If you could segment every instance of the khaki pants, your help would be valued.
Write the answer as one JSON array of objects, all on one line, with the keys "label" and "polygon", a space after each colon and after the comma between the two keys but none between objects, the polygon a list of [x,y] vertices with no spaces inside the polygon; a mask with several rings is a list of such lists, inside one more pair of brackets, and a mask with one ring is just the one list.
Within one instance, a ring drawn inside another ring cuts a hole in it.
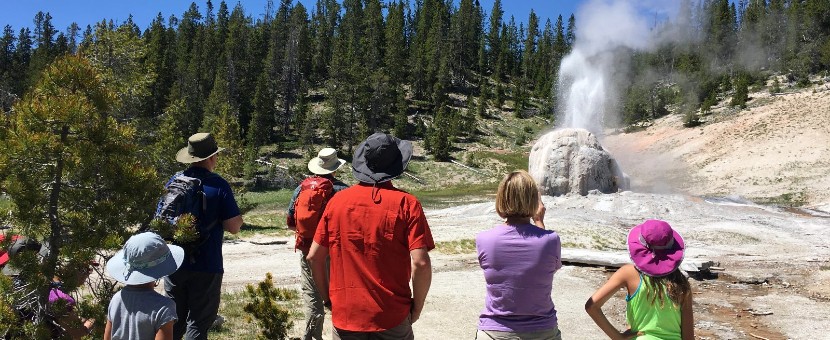
[{"label": "khaki pants", "polygon": [[338,340],[414,340],[414,334],[411,325],[411,316],[408,315],[398,326],[387,330],[376,332],[353,332],[334,328],[333,333],[333,339]]},{"label": "khaki pants", "polygon": [[477,340],[561,340],[561,333],[557,327],[551,330],[532,332],[519,333],[515,332],[493,331],[478,330],[476,337]]},{"label": "khaki pants", "polygon": [[[306,308],[306,319],[303,340],[323,340],[322,334],[325,315],[324,303],[320,295],[314,282],[310,265],[305,256],[301,252],[301,288]],[[327,270],[329,265],[329,261],[327,258],[326,263]]]}]

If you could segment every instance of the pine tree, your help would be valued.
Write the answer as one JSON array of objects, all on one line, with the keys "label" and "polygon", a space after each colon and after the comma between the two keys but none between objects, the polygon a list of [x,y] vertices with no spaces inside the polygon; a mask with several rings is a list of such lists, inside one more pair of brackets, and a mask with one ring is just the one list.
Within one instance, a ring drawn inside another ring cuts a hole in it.
[{"label": "pine tree", "polygon": [[307,14],[304,6],[298,3],[295,7],[291,9],[288,24],[288,33],[285,37],[285,45],[284,49],[285,53],[283,60],[283,69],[281,73],[282,105],[282,109],[280,114],[282,126],[282,133],[286,135],[289,134],[289,123],[296,118],[293,107],[296,103],[300,90],[300,85],[304,80],[304,76],[309,68],[308,49],[308,39]]},{"label": "pine tree", "polygon": [[437,161],[446,161],[450,160],[450,153],[452,145],[449,138],[452,138],[451,129],[451,120],[449,108],[445,106],[441,106],[438,110],[428,131],[429,145],[428,149]]},{"label": "pine tree", "polygon": [[743,109],[748,105],[746,105],[748,98],[748,90],[749,80],[746,74],[741,73],[736,77],[735,82],[735,91],[733,95],[732,99],[730,103],[731,106],[738,106]]},{"label": "pine tree", "polygon": [[399,138],[407,139],[409,135],[408,112],[409,107],[406,98],[405,90],[401,87],[397,92],[396,111],[395,113],[393,134]]},{"label": "pine tree", "polygon": [[406,80],[406,69],[407,47],[405,28],[404,3],[401,1],[390,3],[385,28],[385,40],[386,44],[384,61],[386,74],[390,82],[390,86],[395,89],[399,88]]},{"label": "pine tree", "polygon": [[51,23],[52,17],[49,13],[39,12],[35,15],[34,22],[34,37],[35,47],[32,53],[30,66],[28,71],[29,75],[28,83],[33,84],[36,80],[42,70],[53,61],[57,55],[57,50],[54,39],[57,31]]},{"label": "pine tree", "polygon": [[502,21],[503,11],[500,0],[495,0],[490,15],[490,20],[488,34],[488,39],[487,43],[489,47],[489,54],[488,59],[489,71],[492,72],[499,66],[495,65],[499,62],[499,53],[501,53],[502,49],[501,43],[502,39],[501,35],[503,22]]},{"label": "pine tree", "polygon": [[[146,63],[147,49],[144,42],[135,31],[134,24],[126,23],[116,28],[102,22],[96,25],[90,42],[81,48],[81,52],[90,59],[93,66],[97,68],[102,75],[104,81],[116,94],[119,100],[113,108],[112,114],[121,121],[128,121],[139,120],[134,123],[142,125],[148,124],[148,119],[153,117],[146,115],[148,111],[145,107],[152,99],[151,85],[155,83],[156,75],[152,66]],[[142,134],[153,135],[152,131],[142,128]]]},{"label": "pine tree", "polygon": [[269,80],[266,74],[262,73],[257,81],[256,90],[253,101],[254,109],[252,113],[251,120],[246,136],[248,144],[257,148],[273,141],[273,131],[276,124],[274,120],[275,116],[275,94],[268,85]]},{"label": "pine tree", "polygon": [[175,57],[174,42],[171,38],[176,37],[172,33],[172,29],[169,30],[165,27],[163,18],[160,12],[145,33],[143,39],[147,46],[147,51],[145,61],[145,65],[157,76],[149,87],[151,99],[145,105],[146,111],[144,116],[155,117],[162,114],[164,110],[168,105],[168,97],[175,78]]},{"label": "pine tree", "polygon": [[[576,24],[575,17],[572,13],[568,19],[567,32],[565,39],[566,46],[565,54],[569,53],[576,41]],[[558,30],[557,33],[558,35]]]},{"label": "pine tree", "polygon": [[31,33],[28,28],[22,28],[19,32],[17,39],[17,44],[14,51],[14,60],[13,60],[11,85],[12,91],[16,96],[21,97],[28,88],[28,84],[29,72],[32,54],[32,42]]},{"label": "pine tree", "polygon": [[189,8],[178,22],[176,41],[176,65],[175,70],[176,78],[170,96],[172,100],[182,99],[184,103],[184,109],[187,119],[184,134],[189,135],[195,133],[202,125],[203,114],[202,109],[204,97],[203,93],[200,70],[198,63],[199,59],[199,32],[200,21],[202,17],[195,3],[191,3]]},{"label": "pine tree", "polygon": [[14,97],[12,85],[13,85],[13,67],[14,63],[15,43],[16,38],[10,25],[6,25],[3,30],[3,34],[0,40],[0,109],[4,112],[8,109],[11,103],[7,103],[12,100],[9,100],[4,99]]},{"label": "pine tree", "polygon": [[313,46],[312,71],[312,75],[311,79],[318,84],[329,76],[328,69],[332,58],[333,40],[336,29],[339,23],[340,15],[340,6],[336,0],[317,0],[315,13],[312,19],[312,29],[314,33]]},{"label": "pine tree", "polygon": [[[52,286],[50,278],[56,275],[66,279],[75,276],[79,268],[85,268],[98,254],[111,254],[121,246],[135,225],[142,223],[150,216],[159,193],[155,172],[138,153],[141,146],[135,142],[135,128],[118,122],[108,112],[116,99],[94,67],[80,57],[68,56],[59,59],[49,66],[31,92],[16,106],[6,133],[8,137],[0,140],[0,173],[6,174],[2,185],[13,202],[13,220],[19,234],[35,238],[43,235],[51,248],[49,254],[40,264],[34,258],[18,257],[14,266],[29,268],[23,278],[36,289],[39,300],[45,306]],[[88,302],[95,306],[95,319],[103,320],[105,307],[112,294],[113,282],[104,279],[87,291],[94,295]],[[47,325],[42,323],[26,328],[25,338],[49,338]],[[18,320],[0,320],[3,325],[15,327],[23,326]],[[80,287],[65,283],[63,290],[72,293]],[[45,320],[46,309],[37,309],[37,320]],[[2,301],[1,305],[8,306],[9,301]],[[4,300],[11,295],[1,294]]]}]

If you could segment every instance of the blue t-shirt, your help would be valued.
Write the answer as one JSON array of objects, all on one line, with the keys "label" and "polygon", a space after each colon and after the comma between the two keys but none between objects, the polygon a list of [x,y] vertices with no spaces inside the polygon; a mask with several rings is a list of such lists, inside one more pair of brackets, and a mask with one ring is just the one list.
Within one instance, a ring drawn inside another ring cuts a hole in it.
[{"label": "blue t-shirt", "polygon": [[[198,256],[194,257],[196,262],[192,263],[189,258],[185,258],[179,270],[188,270],[201,272],[218,273],[224,273],[223,265],[222,246],[224,232],[222,221],[239,216],[240,212],[231,188],[227,181],[218,175],[213,175],[205,168],[193,166],[182,172],[187,176],[201,179],[203,188],[207,199],[207,208],[204,215],[199,218],[199,231],[205,230],[212,222],[217,221],[210,231],[207,240],[200,246]],[[174,175],[168,182],[168,184],[173,180]]]}]

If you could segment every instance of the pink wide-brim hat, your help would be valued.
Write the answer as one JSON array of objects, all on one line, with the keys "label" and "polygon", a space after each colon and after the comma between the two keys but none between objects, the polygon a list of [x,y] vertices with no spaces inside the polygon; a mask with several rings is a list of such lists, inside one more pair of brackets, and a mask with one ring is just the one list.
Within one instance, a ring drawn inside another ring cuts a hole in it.
[{"label": "pink wide-brim hat", "polygon": [[659,220],[648,220],[630,230],[627,241],[630,257],[636,267],[645,274],[658,277],[668,275],[678,268],[684,259],[685,251],[685,243],[683,239],[667,222]]}]

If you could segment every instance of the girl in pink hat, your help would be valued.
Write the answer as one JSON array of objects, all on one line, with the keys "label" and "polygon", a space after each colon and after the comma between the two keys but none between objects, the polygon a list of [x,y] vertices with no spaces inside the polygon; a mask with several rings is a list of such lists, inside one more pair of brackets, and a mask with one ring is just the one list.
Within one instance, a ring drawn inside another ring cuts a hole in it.
[{"label": "girl in pink hat", "polygon": [[[678,269],[684,257],[685,244],[682,238],[668,223],[658,220],[648,220],[630,230],[627,242],[629,251],[633,264],[626,265],[617,270],[602,287],[597,290],[586,302],[585,309],[598,326],[612,339],[694,339],[692,303],[692,293],[687,277]],[[622,287],[627,288],[626,303],[626,317],[629,329],[621,332],[608,321],[600,308]]]}]

